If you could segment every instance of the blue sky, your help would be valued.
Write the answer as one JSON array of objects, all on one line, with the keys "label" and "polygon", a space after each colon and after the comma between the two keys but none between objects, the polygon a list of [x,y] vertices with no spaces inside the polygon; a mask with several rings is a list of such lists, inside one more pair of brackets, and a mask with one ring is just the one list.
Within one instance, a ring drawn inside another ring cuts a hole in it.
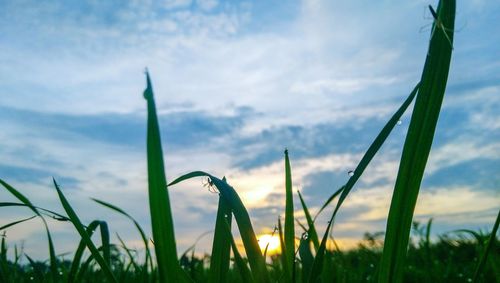
[{"label": "blue sky", "polygon": [[[286,146],[290,152],[295,188],[302,192],[312,211],[316,211],[326,197],[343,184],[377,133],[419,80],[425,57],[432,19],[427,10],[428,1],[228,1],[206,0],[122,1],[0,1],[0,174],[0,178],[12,184],[40,206],[62,211],[50,179],[54,176],[84,220],[103,219],[132,246],[140,246],[138,234],[130,233],[130,223],[93,203],[89,197],[101,198],[125,209],[149,229],[145,148],[145,102],[141,94],[145,88],[144,67],[148,67],[152,75],[162,134],[168,180],[190,171],[201,170],[228,177],[249,209],[256,230],[260,233],[273,228],[277,218],[284,210],[283,150]],[[416,219],[422,221],[435,217],[435,232],[440,233],[460,228],[485,229],[491,226],[500,204],[500,95],[500,36],[496,22],[500,7],[494,0],[458,1],[455,46],[447,90],[416,212]],[[345,247],[359,240],[365,231],[383,231],[409,117],[408,112],[345,203],[333,233]],[[197,180],[173,187],[170,191],[180,252],[191,245],[200,234],[213,228],[217,199]],[[34,221],[7,231],[8,243],[24,243],[26,252],[38,258],[47,258],[42,225]],[[67,223],[50,222],[60,253],[75,250],[76,233]],[[4,209],[0,217],[0,225],[30,214],[23,209]],[[210,236],[200,243],[200,251],[209,251]],[[1,201],[14,200],[7,193],[0,192]]]}]

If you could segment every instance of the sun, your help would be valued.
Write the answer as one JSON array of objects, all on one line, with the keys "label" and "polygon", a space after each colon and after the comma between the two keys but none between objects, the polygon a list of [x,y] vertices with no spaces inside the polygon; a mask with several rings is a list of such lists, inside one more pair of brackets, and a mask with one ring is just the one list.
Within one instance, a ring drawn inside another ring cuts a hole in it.
[{"label": "sun", "polygon": [[279,254],[281,251],[279,237],[276,235],[266,234],[262,234],[257,237],[259,246],[263,254],[267,245],[267,255],[272,255]]}]

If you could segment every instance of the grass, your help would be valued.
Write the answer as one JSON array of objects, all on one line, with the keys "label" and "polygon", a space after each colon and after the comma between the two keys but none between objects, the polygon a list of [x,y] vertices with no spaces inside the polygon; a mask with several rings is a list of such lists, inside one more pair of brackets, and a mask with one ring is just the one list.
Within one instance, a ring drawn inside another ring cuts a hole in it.
[{"label": "grass", "polygon": [[[325,203],[313,218],[301,193],[297,194],[307,222],[303,225],[295,216],[291,163],[289,153],[285,149],[285,199],[284,224],[279,218],[277,230],[282,249],[280,254],[268,255],[267,248],[262,252],[248,212],[237,192],[227,180],[202,171],[192,171],[167,184],[157,115],[151,80],[147,71],[145,96],[147,107],[147,142],[148,190],[152,236],[151,240],[141,226],[129,213],[115,205],[95,198],[95,202],[129,219],[138,231],[144,246],[144,257],[127,246],[118,234],[119,245],[112,243],[107,223],[98,219],[84,225],[54,179],[55,189],[66,216],[36,206],[18,190],[0,179],[1,186],[17,199],[18,203],[0,202],[0,208],[19,206],[28,208],[34,215],[2,225],[0,231],[22,224],[37,218],[41,219],[46,231],[49,250],[49,263],[34,261],[30,256],[19,251],[15,245],[13,260],[9,259],[6,238],[2,237],[0,249],[0,282],[170,282],[404,282],[500,282],[499,251],[496,235],[500,221],[500,212],[490,233],[461,230],[442,235],[433,243],[430,238],[432,219],[423,228],[412,220],[421,182],[431,147],[445,91],[453,46],[453,34],[455,11],[455,0],[441,0],[436,11],[430,6],[431,12],[435,19],[422,76],[408,97],[390,118],[371,144],[346,183],[333,194],[325,197]],[[414,100],[415,104],[399,167],[385,233],[366,234],[365,240],[354,250],[329,249],[327,244],[335,241],[331,238],[336,216],[352,190],[399,120]],[[219,193],[219,199],[211,255],[199,258],[195,256],[195,244],[178,258],[169,192],[172,187],[186,180],[199,177],[208,179],[208,185]],[[81,238],[71,261],[65,261],[55,254],[54,245],[45,216],[71,223]],[[336,201],[327,226],[321,237],[315,223],[317,216]],[[234,218],[244,249],[244,254],[239,250],[231,230]],[[295,223],[304,229],[299,238],[296,234]],[[98,228],[100,233],[100,242],[92,239]],[[19,264],[22,256],[26,257],[28,264]],[[149,248],[152,243],[154,255]]]}]

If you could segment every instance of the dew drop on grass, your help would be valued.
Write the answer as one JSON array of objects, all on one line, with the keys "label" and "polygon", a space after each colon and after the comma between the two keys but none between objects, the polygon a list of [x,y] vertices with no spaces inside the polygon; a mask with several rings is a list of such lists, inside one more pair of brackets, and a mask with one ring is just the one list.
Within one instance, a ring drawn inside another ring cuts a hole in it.
[{"label": "dew drop on grass", "polygon": [[354,175],[354,171],[350,170],[348,171],[348,175],[352,177]]},{"label": "dew drop on grass", "polygon": [[32,277],[28,278],[32,281],[34,280],[34,277]]},{"label": "dew drop on grass", "polygon": [[400,121],[399,119],[397,122],[397,125],[401,125],[402,123],[401,119]]},{"label": "dew drop on grass", "polygon": [[374,268],[374,264],[372,262],[370,265],[370,268]]},{"label": "dew drop on grass", "polygon": [[472,282],[472,279],[471,278],[467,278],[467,282]]},{"label": "dew drop on grass", "polygon": [[307,240],[309,236],[307,232],[304,232],[302,235],[302,239],[305,240]]},{"label": "dew drop on grass", "polygon": [[462,278],[464,276],[462,275],[464,274],[460,273],[459,272],[458,277]]}]

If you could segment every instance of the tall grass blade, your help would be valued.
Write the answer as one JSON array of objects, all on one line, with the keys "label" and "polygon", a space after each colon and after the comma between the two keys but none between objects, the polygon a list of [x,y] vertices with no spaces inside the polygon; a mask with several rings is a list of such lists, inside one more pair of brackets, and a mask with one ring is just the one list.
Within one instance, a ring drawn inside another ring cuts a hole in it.
[{"label": "tall grass blade", "polygon": [[0,179],[0,184],[15,197],[34,212],[38,216],[40,217],[44,225],[46,231],[48,242],[49,250],[50,264],[50,268],[53,282],[59,282],[59,278],[57,270],[57,260],[54,246],[52,238],[46,220],[36,207],[22,194],[14,188],[7,183]]},{"label": "tall grass blade", "polygon": [[225,227],[227,225],[231,226],[232,218],[231,208],[226,202],[223,196],[219,196],[219,199],[215,229],[211,255],[208,282],[213,283],[221,283],[228,282],[228,276],[227,278],[230,263],[231,235]]},{"label": "tall grass blade", "polygon": [[92,255],[100,266],[103,272],[105,277],[111,282],[118,282],[114,276],[112,272],[110,267],[106,261],[101,255],[91,239],[76,213],[73,209],[60,189],[56,181],[54,179],[53,181],[56,189],[61,203],[72,223],[89,249]]},{"label": "tall grass blade", "polygon": [[160,282],[179,282],[180,278],[181,269],[178,261],[175,238],[173,221],[164,167],[163,156],[160,134],[152,86],[149,74],[150,73],[146,72],[147,87],[143,94],[147,102],[147,110],[148,114],[147,123],[147,160],[148,168],[149,200],[153,237],[155,244],[155,250],[158,268],[160,276]]},{"label": "tall grass blade", "polygon": [[221,180],[207,173],[200,171],[194,171],[179,177],[170,183],[169,186],[171,186],[188,179],[196,177],[209,177],[211,181],[217,188],[231,209],[236,221],[249,262],[254,278],[257,282],[269,282],[269,278],[266,267],[264,258],[261,251],[247,211],[240,198],[232,186]]},{"label": "tall grass blade", "polygon": [[480,260],[477,265],[475,271],[473,279],[473,282],[478,282],[479,275],[482,273],[487,260],[489,255],[492,250],[494,250],[494,246],[496,238],[496,236],[500,223],[500,212],[499,210],[496,220],[489,238],[487,243],[482,253]]},{"label": "tall grass blade", "polygon": [[294,214],[294,208],[293,199],[292,184],[291,169],[289,157],[288,150],[284,150],[285,158],[285,216],[284,239],[285,245],[284,247],[286,251],[285,255],[286,255],[285,259],[289,268],[290,266],[288,278],[292,278],[293,269],[295,258],[295,237]]},{"label": "tall grass blade", "polygon": [[299,198],[303,209],[308,226],[307,232],[308,234],[308,239],[312,240],[313,243],[316,251],[318,250],[319,246],[319,241],[317,232],[314,223],[314,221],[311,216],[307,206],[299,190],[298,192]]},{"label": "tall grass blade", "polygon": [[454,22],[455,16],[455,0],[441,0],[439,3],[428,52],[422,75],[418,96],[416,100],[413,112],[404,146],[388,217],[384,249],[380,267],[379,282],[402,282],[404,267],[412,220],[422,178],[431,147],[448,77],[452,51]]}]

